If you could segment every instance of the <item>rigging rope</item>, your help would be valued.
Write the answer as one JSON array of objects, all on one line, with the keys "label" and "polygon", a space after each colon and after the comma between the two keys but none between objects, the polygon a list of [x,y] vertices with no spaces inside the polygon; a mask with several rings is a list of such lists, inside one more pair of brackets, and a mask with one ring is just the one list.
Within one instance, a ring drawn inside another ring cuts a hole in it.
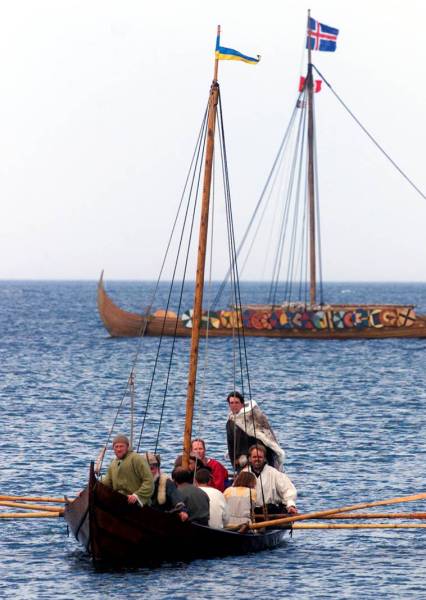
[{"label": "rigging rope", "polygon": [[251,399],[251,388],[244,332],[244,328],[241,327],[242,311],[241,292],[236,258],[237,254],[235,242],[235,234],[232,213],[230,188],[228,167],[223,119],[223,113],[220,92],[219,95],[218,109],[219,125],[219,138],[222,161],[223,178],[224,182],[225,200],[227,220],[228,236],[229,260],[233,283],[234,304],[236,315],[236,328],[239,352],[241,384],[243,390],[244,378],[244,369],[246,374],[249,396]]},{"label": "rigging rope", "polygon": [[[201,416],[203,413],[203,406],[205,395],[205,385],[209,364],[209,340],[210,308],[207,309],[206,320],[205,345],[203,367],[201,381],[201,390],[199,396],[199,408],[198,412],[200,417],[199,420],[200,423],[199,428],[200,433],[198,437],[204,440],[204,424]],[[207,290],[207,295],[210,300],[211,295],[212,285],[213,244],[214,234],[215,193],[215,148],[214,151],[212,165],[212,187],[210,204],[211,208],[209,217],[210,219],[210,241],[209,264],[209,268]],[[198,462],[198,456],[195,461]]]},{"label": "rigging rope", "polygon": [[[297,114],[297,103],[294,108],[282,140],[270,171],[258,201],[256,205],[247,227],[236,252],[236,257],[237,259],[245,243],[247,237],[261,205],[275,170],[287,141],[289,133],[292,128],[293,122]],[[212,306],[217,305],[219,301],[224,288],[227,284],[230,274],[232,265],[230,266],[212,303]]]},{"label": "rigging rope", "polygon": [[312,66],[315,70],[332,92],[337,99],[354,120],[364,132],[382,153],[396,169],[406,180],[424,200],[426,196],[396,163],[384,149],[370,133],[349,108],[318,69],[313,63]]},{"label": "rigging rope", "polygon": [[[241,375],[241,388],[244,395],[243,360],[245,368],[250,402],[251,406],[252,394],[251,385],[248,367],[248,360],[244,329],[242,322],[242,310],[241,293],[237,261],[237,252],[235,241],[235,234],[232,211],[229,177],[223,121],[223,116],[220,93],[219,94],[218,108],[219,122],[219,136],[222,159],[222,163],[224,180],[228,235],[230,268],[232,274],[231,279],[234,283],[233,288],[235,296],[234,306],[236,313],[236,325],[233,329],[233,342],[236,334],[238,345]],[[263,486],[262,475],[259,476],[260,482],[263,507],[264,513],[266,510]],[[252,409],[252,422],[255,440],[257,440],[256,424],[254,416],[254,412]],[[247,431],[247,417],[244,409],[244,420],[245,428]],[[234,441],[235,439],[235,427],[236,425],[234,421]],[[233,467],[235,475],[235,463]]]},{"label": "rigging rope", "polygon": [[[185,258],[183,275],[180,290],[178,309],[178,314],[180,314],[187,269],[196,209],[201,177],[202,164],[204,156],[205,138],[207,134],[207,114],[204,123],[204,128],[203,135],[200,139],[194,171],[189,193],[187,207],[180,237],[176,259],[166,307],[166,315],[171,300],[171,296],[175,279],[181,249],[189,210],[193,192],[195,178],[197,180],[194,197],[194,203],[190,225],[187,247]],[[157,452],[160,432],[165,406],[176,339],[176,333],[178,322],[176,318],[175,325],[175,330],[172,339],[172,346],[170,354],[166,378],[166,383],[163,395],[163,400],[160,414],[160,418],[155,445],[155,452]],[[165,319],[164,319],[156,356],[147,403],[147,408],[151,395],[156,372],[156,368],[164,335]],[[141,428],[138,445],[139,450],[145,424],[147,414],[146,410]]]},{"label": "rigging rope", "polygon": [[288,295],[283,296],[290,302],[291,298],[291,294],[292,282],[294,278],[295,262],[295,256],[297,244],[298,216],[300,209],[299,203],[300,179],[303,166],[303,141],[305,133],[305,110],[302,110],[300,116],[299,123],[296,134],[296,144],[291,164],[289,181],[280,232],[269,298],[272,305],[275,304],[281,269],[284,249],[286,232],[290,215],[291,203],[296,167],[299,166],[294,205],[293,210],[293,225],[290,242],[288,268],[287,279]]},{"label": "rigging rope", "polygon": [[[199,153],[198,148],[206,126],[208,109],[206,107],[194,150],[178,206],[170,235],[162,263],[159,275],[152,295],[150,304],[146,310],[145,317],[150,313],[155,299],[170,247],[171,243],[178,220],[187,188],[188,182],[194,165],[194,161]],[[99,471],[102,467],[103,459],[121,410],[133,377],[135,372],[141,349],[142,339],[146,329],[147,324],[147,320],[142,325],[139,334],[139,338],[130,373],[126,383],[124,391],[117,409],[104,446],[104,452],[99,462]],[[148,406],[145,406],[145,414],[146,416]]]}]

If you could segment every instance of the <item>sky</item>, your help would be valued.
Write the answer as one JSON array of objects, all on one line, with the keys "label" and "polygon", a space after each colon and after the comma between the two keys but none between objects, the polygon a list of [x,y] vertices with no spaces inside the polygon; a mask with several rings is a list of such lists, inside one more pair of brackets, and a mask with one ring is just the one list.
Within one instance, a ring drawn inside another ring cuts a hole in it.
[{"label": "sky", "polygon": [[[336,53],[314,53],[313,62],[393,159],[424,192],[426,185],[424,150],[425,127],[424,26],[426,11],[424,0],[361,0],[352,3],[341,0],[217,0],[212,3],[195,0],[132,1],[88,0],[19,0],[3,4],[0,25],[0,182],[1,190],[0,247],[0,279],[97,279],[103,268],[107,279],[156,279],[205,107],[212,76],[216,27],[222,25],[222,44],[262,58],[256,67],[233,61],[220,62],[219,77],[224,110],[236,236],[241,237],[263,186],[294,105],[303,62],[307,8],[315,19],[340,29]],[[426,281],[426,201],[418,195],[347,117],[330,93],[324,91],[316,96],[324,279],[334,281]],[[255,280],[261,277],[259,263],[255,260],[246,266],[244,278]],[[227,267],[219,256],[215,273],[220,280]]]}]

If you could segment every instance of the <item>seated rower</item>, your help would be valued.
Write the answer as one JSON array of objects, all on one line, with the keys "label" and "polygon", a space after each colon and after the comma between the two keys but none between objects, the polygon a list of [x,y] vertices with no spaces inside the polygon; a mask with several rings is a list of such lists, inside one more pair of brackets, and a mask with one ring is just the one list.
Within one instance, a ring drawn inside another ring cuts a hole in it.
[{"label": "seated rower", "polygon": [[189,470],[185,469],[182,467],[176,467],[172,473],[172,478],[176,485],[184,503],[188,511],[189,519],[187,521],[207,526],[209,521],[209,497],[204,491],[192,484],[193,478],[193,473]]},{"label": "seated rower", "polygon": [[256,487],[256,512],[262,513],[265,506],[268,513],[273,514],[287,513],[292,515],[298,512],[296,506],[297,491],[294,485],[286,474],[267,464],[266,459],[266,448],[260,444],[256,444],[249,448],[249,466],[244,469],[254,474],[257,480]]},{"label": "seated rower", "polygon": [[209,527],[221,529],[227,524],[227,507],[224,495],[219,490],[212,487],[212,474],[206,469],[202,468],[197,471],[195,475],[196,486],[197,486],[209,496],[209,519],[208,523]]},{"label": "seated rower", "polygon": [[257,480],[253,473],[246,471],[241,471],[237,476],[232,486],[227,488],[224,493],[227,504],[229,525],[239,525],[251,522],[252,513],[254,512],[256,500],[256,486]]},{"label": "seated rower", "polygon": [[117,435],[113,440],[113,450],[116,456],[111,463],[106,474],[101,480],[103,484],[122,494],[127,495],[128,503],[133,504],[137,502],[142,506],[150,504],[153,487],[153,477],[147,462],[145,458],[130,449],[130,443],[128,438],[123,435]]},{"label": "seated rower", "polygon": [[154,482],[154,486],[153,493],[151,497],[151,507],[164,512],[176,512],[182,522],[188,520],[188,512],[185,506],[182,498],[174,482],[165,474],[161,473],[161,460],[160,455],[147,452],[146,456]]},{"label": "seated rower", "polygon": [[210,486],[222,492],[224,491],[226,482],[228,478],[228,471],[218,460],[206,457],[206,446],[204,440],[200,438],[195,438],[192,442],[191,448],[192,452],[197,458],[201,465],[210,469],[212,477],[211,479]]}]

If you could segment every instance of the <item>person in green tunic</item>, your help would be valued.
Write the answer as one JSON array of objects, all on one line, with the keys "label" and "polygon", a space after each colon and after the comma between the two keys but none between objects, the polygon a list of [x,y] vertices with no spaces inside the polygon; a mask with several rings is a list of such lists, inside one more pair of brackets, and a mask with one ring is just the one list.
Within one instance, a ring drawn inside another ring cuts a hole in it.
[{"label": "person in green tunic", "polygon": [[138,502],[143,506],[150,504],[154,486],[152,474],[146,459],[137,453],[130,449],[130,444],[128,438],[123,435],[117,435],[113,440],[113,449],[116,457],[111,463],[106,474],[102,479],[103,484],[127,496],[130,504]]}]

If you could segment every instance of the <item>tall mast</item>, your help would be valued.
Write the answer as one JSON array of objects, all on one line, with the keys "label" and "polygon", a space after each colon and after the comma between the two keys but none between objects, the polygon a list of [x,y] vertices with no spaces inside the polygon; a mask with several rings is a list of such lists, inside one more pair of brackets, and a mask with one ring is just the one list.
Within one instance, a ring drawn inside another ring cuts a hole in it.
[{"label": "tall mast", "polygon": [[[193,310],[190,359],[187,392],[186,409],[182,464],[184,468],[188,468],[192,434],[192,428],[198,357],[203,295],[208,226],[214,143],[219,87],[217,79],[218,71],[218,61],[216,57],[214,65],[214,75],[210,90],[208,109],[208,117],[203,186],[198,245],[197,264]],[[220,36],[220,26],[218,26],[217,35]]]},{"label": "tall mast", "polygon": [[[315,198],[314,175],[314,133],[313,110],[313,79],[311,57],[311,51],[310,44],[308,44],[308,66],[307,79],[308,101],[308,202],[309,224],[309,267],[310,273],[310,306],[316,305],[316,249],[315,230],[316,226],[315,221]],[[310,10],[308,10],[308,37],[309,35],[309,26]]]}]

